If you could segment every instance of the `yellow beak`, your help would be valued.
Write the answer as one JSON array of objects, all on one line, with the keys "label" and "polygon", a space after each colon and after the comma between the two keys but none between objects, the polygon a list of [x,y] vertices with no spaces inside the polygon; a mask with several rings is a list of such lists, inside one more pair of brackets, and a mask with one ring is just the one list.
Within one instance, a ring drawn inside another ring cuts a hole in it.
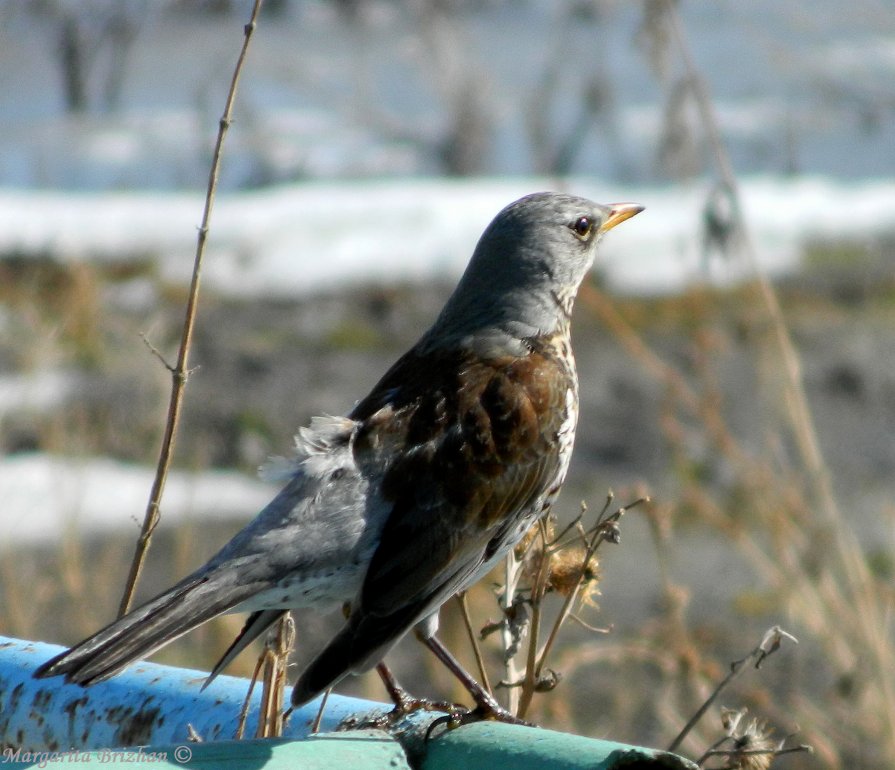
[{"label": "yellow beak", "polygon": [[600,228],[600,232],[604,233],[624,221],[636,215],[644,210],[644,206],[633,203],[615,203],[606,206],[610,213]]}]

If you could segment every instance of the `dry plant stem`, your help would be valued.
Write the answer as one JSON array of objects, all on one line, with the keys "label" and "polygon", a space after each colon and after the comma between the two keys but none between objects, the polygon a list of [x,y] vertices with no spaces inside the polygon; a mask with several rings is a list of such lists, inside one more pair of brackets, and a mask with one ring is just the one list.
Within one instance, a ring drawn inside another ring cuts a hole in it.
[{"label": "dry plant stem", "polygon": [[[761,295],[771,319],[786,373],[787,399],[791,412],[795,436],[827,518],[831,521],[839,521],[839,511],[831,488],[829,475],[820,449],[812,417],[804,391],[800,359],[791,338],[776,292],[759,266],[756,251],[739,206],[734,210],[742,239],[743,252],[757,281]],[[719,124],[707,86],[692,56],[675,3],[670,0],[664,0],[672,31],[692,84],[693,93],[702,116],[719,174],[735,200],[740,201],[737,179],[720,133]]]},{"label": "dry plant stem", "polygon": [[259,678],[264,660],[264,656],[260,655],[255,666],[246,695],[241,708],[236,732],[234,736],[235,740],[240,740],[244,737],[244,733],[251,701],[251,697],[255,686]]},{"label": "dry plant stem", "polygon": [[311,733],[315,734],[319,732],[326,705],[333,688],[329,688],[323,692],[321,700],[315,719],[311,727]]},{"label": "dry plant stem", "polygon": [[[886,704],[886,716],[890,735],[895,735],[895,690],[886,649],[890,644],[888,633],[891,621],[887,616],[888,612],[875,598],[874,581],[860,547],[851,531],[846,528],[832,487],[830,475],[822,454],[813,419],[804,390],[800,358],[790,335],[776,292],[758,265],[757,254],[740,207],[735,206],[743,251],[756,278],[760,294],[771,320],[786,375],[785,392],[795,438],[811,482],[815,500],[834,535],[834,548],[847,578],[845,589],[846,601],[859,608],[857,620],[863,627],[863,636],[877,652],[875,661]],[[693,86],[693,92],[705,126],[719,173],[736,201],[740,199],[736,177],[720,132],[719,123],[706,83],[695,63],[675,3],[671,0],[665,0],[664,5],[673,35]]]},{"label": "dry plant stem", "polygon": [[674,752],[724,689],[743,671],[746,662],[751,658],[752,654],[750,652],[750,656],[739,661],[734,662],[728,675],[723,679],[712,693],[693,715],[684,727],[667,748],[667,751]]},{"label": "dry plant stem", "polygon": [[[574,588],[566,597],[551,630],[543,649],[538,656],[530,655],[529,664],[518,710],[514,712],[523,719],[527,712],[535,691],[535,687],[540,680],[547,660],[561,628],[570,615],[585,580],[585,569],[582,569]],[[607,538],[606,525],[619,520],[627,510],[648,501],[648,498],[641,498],[627,506],[620,508],[610,516],[605,516],[615,496],[610,490],[593,530],[582,560],[582,567],[587,567],[599,547]],[[537,627],[533,613],[531,637],[536,638]],[[542,578],[546,581],[546,571],[542,570],[537,577],[539,585]],[[538,587],[543,592],[544,584]],[[539,602],[533,602],[536,608]]]},{"label": "dry plant stem", "polygon": [[464,624],[475,658],[481,683],[486,691],[493,696],[493,690],[487,673],[487,669],[485,663],[479,643],[473,627],[469,611],[466,591],[458,593],[456,597]]},{"label": "dry plant stem", "polygon": [[695,762],[697,766],[702,767],[703,763],[715,753],[725,743],[731,740],[730,736],[724,735],[709,747]]},{"label": "dry plant stem", "polygon": [[700,410],[700,402],[696,393],[679,372],[655,354],[601,291],[591,284],[586,283],[580,288],[579,297],[587,307],[598,315],[601,321],[625,347],[632,357],[643,365],[653,377],[665,384],[684,405],[695,414]]},{"label": "dry plant stem", "polygon": [[[553,626],[539,658],[535,673],[536,679],[540,677],[546,660],[555,642],[561,627],[570,613],[579,594],[584,581],[584,571],[583,569],[572,591],[566,596],[556,621]],[[598,525],[586,549],[582,562],[585,567],[589,563],[600,544],[606,539],[604,530]],[[614,498],[611,491],[598,518],[598,523],[603,523],[605,514]],[[623,515],[627,508],[620,508],[614,517],[619,518]],[[638,501],[627,507],[632,507],[642,502]]]},{"label": "dry plant stem", "polygon": [[764,660],[778,649],[784,639],[796,641],[790,634],[775,626],[766,632],[761,642],[744,658],[731,663],[728,675],[722,680],[711,694],[694,714],[666,750],[673,753],[726,687],[745,670],[747,664],[753,664],[757,669]]},{"label": "dry plant stem", "polygon": [[[511,549],[505,558],[505,587],[502,604],[504,612],[508,612],[512,608],[520,572],[520,563]],[[504,681],[511,682],[518,682],[518,672],[514,658],[507,654],[513,645],[512,632],[509,627],[509,623],[505,623],[501,632],[503,648],[505,652],[505,660]],[[519,694],[517,688],[507,688],[507,710],[514,715],[519,714]]]},{"label": "dry plant stem", "polygon": [[[706,751],[695,764],[701,767],[704,762],[713,757],[717,756],[731,758],[769,756],[773,758],[787,754],[798,753],[813,753],[811,745],[801,744],[800,745],[781,749],[757,749],[753,750],[745,749],[722,750],[718,749],[713,749]],[[737,765],[734,767],[740,767],[743,765]]]},{"label": "dry plant stem", "polygon": [[295,636],[295,626],[291,615],[286,614],[277,624],[275,631],[269,635],[262,658],[264,662],[264,673],[259,720],[256,738],[281,737],[284,720],[283,707],[288,657],[293,647]]},{"label": "dry plant stem", "polygon": [[541,616],[542,601],[545,594],[551,555],[548,546],[548,537],[545,523],[543,519],[538,522],[539,528],[539,536],[542,542],[541,555],[535,582],[531,591],[531,598],[532,616],[531,616],[525,675],[522,682],[522,692],[519,699],[518,709],[515,714],[523,719],[529,708],[537,685],[540,669],[537,664],[537,654]]},{"label": "dry plant stem", "polygon": [[119,618],[128,612],[141,574],[153,533],[160,519],[160,504],[173,452],[182,409],[184,389],[190,372],[188,363],[195,322],[202,265],[217,186],[223,142],[232,120],[232,113],[237,87],[250,41],[256,26],[262,0],[255,0],[249,23],[245,25],[243,44],[233,74],[223,114],[220,120],[208,182],[203,215],[197,238],[197,246],[177,361],[173,367],[168,366],[173,380],[166,423],[156,471],[137,544],[118,613]]},{"label": "dry plant stem", "polygon": [[263,654],[263,673],[261,678],[262,690],[258,721],[256,729],[255,738],[273,737],[273,733],[276,710],[274,703],[276,698],[275,693],[276,667],[275,654],[270,648],[266,648]]}]

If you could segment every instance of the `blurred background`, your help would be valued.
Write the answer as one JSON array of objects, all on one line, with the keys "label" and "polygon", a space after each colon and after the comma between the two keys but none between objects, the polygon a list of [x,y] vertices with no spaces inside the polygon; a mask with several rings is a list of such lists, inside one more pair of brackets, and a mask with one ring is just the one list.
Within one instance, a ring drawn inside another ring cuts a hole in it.
[{"label": "blurred background", "polygon": [[[799,638],[724,693],[722,701],[816,751],[777,759],[774,767],[875,768],[895,765],[895,643],[892,626],[895,466],[895,16],[888,2],[520,0],[267,0],[247,60],[223,159],[218,200],[211,224],[183,426],[140,596],[144,599],[201,563],[275,492],[254,474],[268,456],[289,453],[292,434],[315,414],[344,414],[434,318],[486,225],[503,204],[538,189],[563,189],[604,202],[636,200],[648,210],[610,235],[577,305],[574,333],[583,407],[571,474],[555,513],[561,523],[577,514],[582,501],[598,511],[611,487],[621,505],[647,493],[654,501],[625,515],[619,544],[600,548],[600,595],[566,626],[550,664],[563,678],[554,690],[537,695],[531,716],[544,726],[659,747],[667,745],[719,680],[776,623]],[[251,4],[243,0],[4,0],[0,13],[0,634],[72,644],[115,616],[149,491],[167,407],[171,376],[143,340],[174,362],[214,141]],[[171,646],[156,659],[208,668],[240,627],[240,618],[224,618]],[[462,697],[410,640],[392,655],[400,678],[421,694]],[[297,658],[311,654],[340,621],[299,616]],[[710,711],[680,750],[694,757],[725,733],[717,711]],[[499,619],[494,577],[469,595],[475,626]],[[470,649],[453,607],[445,608],[445,638],[465,661]],[[376,677],[361,677],[343,689],[383,699]],[[483,644],[495,682],[502,674],[494,635]],[[245,654],[232,672],[250,673],[254,656]]]}]

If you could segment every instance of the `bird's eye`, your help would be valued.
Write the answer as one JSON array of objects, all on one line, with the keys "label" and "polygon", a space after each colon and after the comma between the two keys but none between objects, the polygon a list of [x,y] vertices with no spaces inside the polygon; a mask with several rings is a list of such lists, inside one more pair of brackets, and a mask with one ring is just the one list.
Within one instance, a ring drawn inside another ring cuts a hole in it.
[{"label": "bird's eye", "polygon": [[593,228],[592,220],[586,216],[579,216],[572,225],[573,231],[581,238],[587,237],[591,232]]}]

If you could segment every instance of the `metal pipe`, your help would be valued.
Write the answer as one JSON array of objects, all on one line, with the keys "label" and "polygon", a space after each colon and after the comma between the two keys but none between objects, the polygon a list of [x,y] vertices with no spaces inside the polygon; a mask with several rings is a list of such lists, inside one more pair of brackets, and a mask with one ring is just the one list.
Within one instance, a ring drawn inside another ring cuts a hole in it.
[{"label": "metal pipe", "polygon": [[[144,662],[137,663],[109,680],[86,688],[66,683],[61,679],[33,679],[33,671],[44,661],[64,650],[60,646],[0,636],[0,742],[27,750],[97,749],[154,744],[175,744],[190,740],[190,728],[204,741],[233,739],[249,682],[241,678],[220,676],[201,692],[207,673]],[[351,715],[387,712],[389,706],[366,700],[333,695],[328,699],[319,731],[332,732]],[[319,698],[292,713],[283,737],[307,738],[319,707]],[[257,723],[261,692],[258,686],[252,697],[247,723],[249,735]]]}]

